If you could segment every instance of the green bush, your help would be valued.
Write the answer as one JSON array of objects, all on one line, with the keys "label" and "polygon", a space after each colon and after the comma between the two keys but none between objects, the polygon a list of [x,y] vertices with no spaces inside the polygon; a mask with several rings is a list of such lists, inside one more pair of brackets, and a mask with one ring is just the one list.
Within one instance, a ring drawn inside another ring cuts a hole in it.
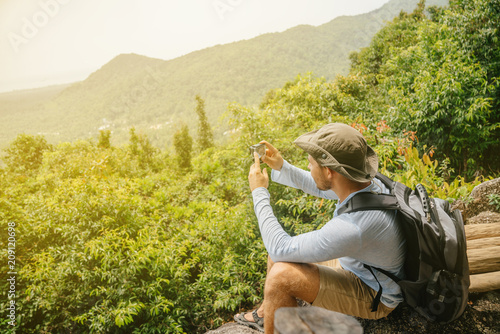
[{"label": "green bush", "polygon": [[[261,292],[266,260],[264,249],[256,234],[255,220],[248,219],[249,209],[246,197],[242,195],[240,169],[230,170],[230,150],[214,154],[215,149],[206,150],[194,164],[195,174],[175,175],[167,165],[157,173],[148,164],[140,163],[130,149],[95,146],[88,141],[62,144],[45,153],[38,172],[20,181],[14,174],[2,173],[1,194],[9,194],[8,200],[2,195],[2,222],[0,228],[6,229],[8,221],[18,222],[17,254],[19,274],[17,304],[19,332],[31,333],[68,331],[91,333],[111,332],[164,333],[202,332],[227,320],[241,307],[255,303]],[[4,308],[9,298],[2,298]],[[1,270],[7,271],[4,263]]]}]

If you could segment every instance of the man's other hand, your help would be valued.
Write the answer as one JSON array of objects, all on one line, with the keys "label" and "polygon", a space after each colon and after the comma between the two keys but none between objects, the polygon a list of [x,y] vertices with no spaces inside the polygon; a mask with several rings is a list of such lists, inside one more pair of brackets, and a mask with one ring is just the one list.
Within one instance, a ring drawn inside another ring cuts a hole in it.
[{"label": "man's other hand", "polygon": [[261,172],[260,165],[260,159],[257,153],[255,152],[254,151],[254,156],[255,160],[254,164],[251,165],[249,174],[248,179],[249,177],[249,183],[251,191],[252,191],[257,188],[261,187],[268,188],[269,183],[269,179],[267,171],[268,170],[264,168]]},{"label": "man's other hand", "polygon": [[272,145],[266,141],[262,141],[259,143],[267,145],[266,146],[266,154],[263,158],[262,161],[268,165],[270,167],[275,170],[280,171],[283,165],[284,161],[279,151]]}]

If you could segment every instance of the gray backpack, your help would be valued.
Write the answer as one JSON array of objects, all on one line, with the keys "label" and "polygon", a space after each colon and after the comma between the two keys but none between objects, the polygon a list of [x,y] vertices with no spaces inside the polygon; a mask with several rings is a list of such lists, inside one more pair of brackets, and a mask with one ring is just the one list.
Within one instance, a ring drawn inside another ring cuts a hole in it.
[{"label": "gray backpack", "polygon": [[[357,211],[370,210],[397,210],[397,221],[400,225],[406,241],[406,257],[404,265],[405,278],[401,279],[382,269],[365,265],[368,270],[376,277],[373,270],[378,270],[392,279],[400,286],[403,291],[405,302],[429,320],[445,323],[460,317],[466,308],[470,283],[464,226],[460,210],[451,211],[449,202],[443,200],[429,197],[424,186],[419,183],[414,190],[377,172],[376,178],[381,181],[391,190],[391,194],[377,194],[365,192],[356,194],[345,206],[339,209],[339,214]],[[379,290],[373,302],[372,311],[377,309],[382,292],[382,288],[379,282]]]}]

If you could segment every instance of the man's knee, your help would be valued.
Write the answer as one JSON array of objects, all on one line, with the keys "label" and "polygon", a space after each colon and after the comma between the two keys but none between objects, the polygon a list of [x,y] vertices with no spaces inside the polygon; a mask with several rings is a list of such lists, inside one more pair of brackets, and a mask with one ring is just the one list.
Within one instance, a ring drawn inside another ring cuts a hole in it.
[{"label": "man's knee", "polygon": [[276,262],[272,267],[266,279],[265,290],[269,293],[276,289],[285,292],[293,292],[300,291],[308,287],[317,280],[319,285],[319,275],[316,266],[309,264],[305,264],[281,262]]},{"label": "man's knee", "polygon": [[278,262],[274,263],[270,271],[267,276],[266,281],[269,281],[269,283],[275,283],[279,284],[281,281],[285,282],[288,280],[287,277],[289,275],[290,271],[293,267],[291,263],[283,262]]},{"label": "man's knee", "polygon": [[271,269],[267,274],[265,285],[264,293],[267,298],[272,298],[273,295],[289,294],[290,286],[291,283],[290,278],[290,274],[292,267],[290,263],[282,262],[277,262],[273,264]]}]

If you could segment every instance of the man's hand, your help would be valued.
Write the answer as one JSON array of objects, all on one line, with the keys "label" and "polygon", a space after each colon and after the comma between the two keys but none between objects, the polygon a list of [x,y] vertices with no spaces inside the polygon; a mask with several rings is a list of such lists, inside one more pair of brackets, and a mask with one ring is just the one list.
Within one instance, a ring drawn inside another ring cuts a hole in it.
[{"label": "man's hand", "polygon": [[254,151],[254,156],[255,160],[254,164],[251,165],[249,174],[248,178],[251,191],[252,191],[257,188],[261,187],[268,188],[269,183],[269,179],[267,171],[268,170],[264,168],[261,172],[260,165],[260,159],[257,153],[255,152]]},{"label": "man's hand", "polygon": [[283,165],[283,161],[284,161],[279,151],[273,146],[269,143],[265,141],[261,141],[260,143],[266,145],[266,154],[263,158],[262,161],[268,165],[270,167],[275,170],[280,171]]}]

